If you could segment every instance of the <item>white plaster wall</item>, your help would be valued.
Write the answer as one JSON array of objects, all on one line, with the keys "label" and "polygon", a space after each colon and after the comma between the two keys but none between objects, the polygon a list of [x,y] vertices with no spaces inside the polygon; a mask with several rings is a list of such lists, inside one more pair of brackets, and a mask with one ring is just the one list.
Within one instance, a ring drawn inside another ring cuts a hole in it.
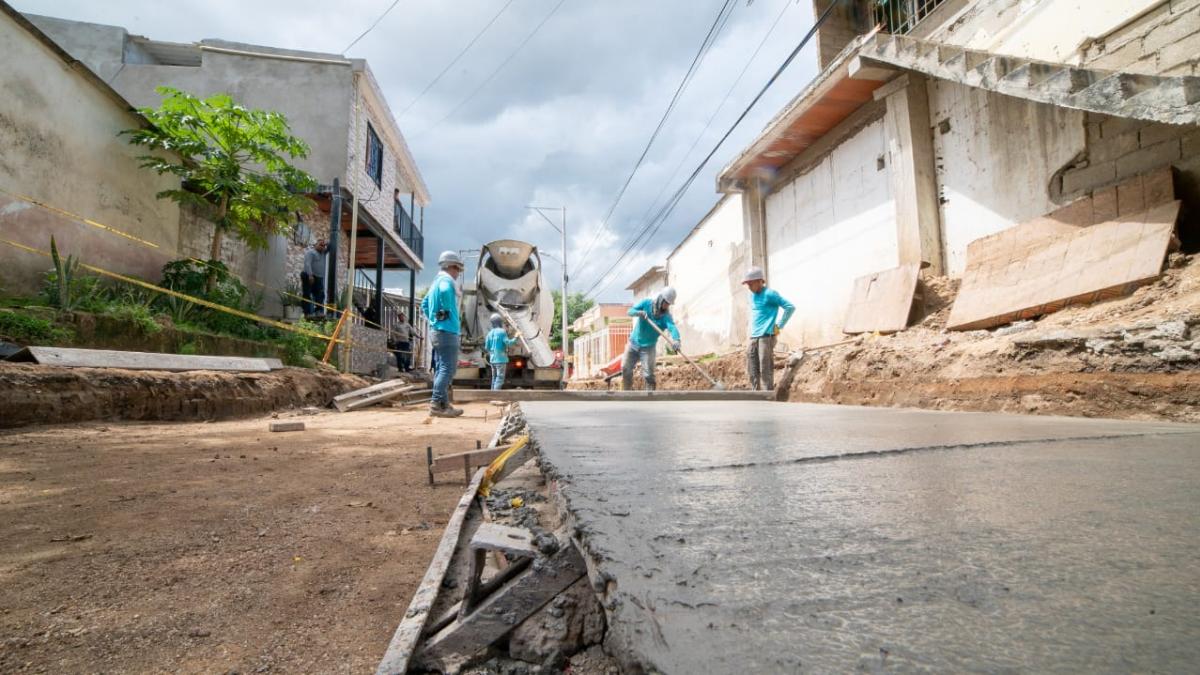
[{"label": "white plaster wall", "polygon": [[[966,250],[968,243],[1059,208],[1051,199],[1048,188],[1051,176],[1085,148],[1084,113],[1030,102],[948,82],[934,80],[930,84],[930,108],[947,269],[950,276],[961,276],[966,263]],[[938,124],[948,121],[949,129],[944,134]]]},{"label": "white plaster wall", "polygon": [[[0,51],[5,57],[0,73],[0,187],[128,233],[147,243],[141,244],[20,201],[0,207],[0,236],[45,251],[53,234],[63,254],[76,254],[89,264],[157,281],[162,264],[175,257],[179,236],[179,210],[173,201],[156,198],[157,192],[178,187],[178,180],[139,168],[142,149],[129,144],[119,133],[142,123],[121,102],[68,63],[6,14],[0,14]],[[0,284],[10,293],[35,291],[51,261],[0,243]]]},{"label": "white plaster wall", "polygon": [[745,271],[743,263],[745,243],[742,213],[742,196],[736,193],[724,198],[718,205],[668,258],[668,282],[677,292],[678,299],[672,313],[681,334],[685,352],[690,354],[721,353],[745,340],[746,292],[738,283]]},{"label": "white plaster wall", "polygon": [[1049,61],[1078,64],[1082,62],[1081,46],[1094,39],[1099,38],[1151,8],[1166,2],[1161,0],[978,0],[930,35],[931,39],[968,48]]},{"label": "white plaster wall", "polygon": [[780,339],[788,349],[825,344],[842,338],[841,328],[856,277],[895,266],[898,260],[894,205],[889,178],[890,167],[878,168],[877,159],[886,153],[884,125],[882,119],[864,127],[799,176],[777,187],[765,202],[768,255],[768,284],[797,306],[797,312]]}]

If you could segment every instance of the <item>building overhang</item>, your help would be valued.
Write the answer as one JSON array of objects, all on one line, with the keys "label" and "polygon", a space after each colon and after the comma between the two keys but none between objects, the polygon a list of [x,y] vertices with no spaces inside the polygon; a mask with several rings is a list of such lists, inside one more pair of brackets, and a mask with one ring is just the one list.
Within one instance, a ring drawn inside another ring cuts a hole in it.
[{"label": "building overhang", "polygon": [[[396,270],[414,270],[418,272],[423,269],[422,259],[396,234],[393,229],[380,224],[364,208],[358,210],[358,236],[355,248],[355,266],[359,268],[373,268],[377,267],[379,242],[384,242],[384,268]],[[352,200],[348,191],[343,187],[341,227],[343,237],[352,234]],[[313,197],[322,212],[330,214],[332,201],[330,192],[320,192]]]},{"label": "building overhang", "polygon": [[625,288],[627,290],[634,291],[638,288],[647,284],[654,279],[661,277],[665,278],[667,271],[666,266],[652,266]]},{"label": "building overhang", "polygon": [[763,132],[718,175],[717,190],[724,193],[744,191],[754,180],[770,182],[780,169],[792,161],[861,107],[872,101],[875,90],[897,75],[897,71],[866,66],[857,56],[858,50],[874,33],[853,40],[799,95],[767,124]]}]

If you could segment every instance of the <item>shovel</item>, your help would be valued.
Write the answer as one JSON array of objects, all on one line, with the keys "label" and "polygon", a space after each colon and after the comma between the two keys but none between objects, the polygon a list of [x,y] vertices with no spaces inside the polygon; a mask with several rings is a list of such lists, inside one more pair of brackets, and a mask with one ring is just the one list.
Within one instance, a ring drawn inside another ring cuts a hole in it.
[{"label": "shovel", "polygon": [[[725,386],[716,380],[705,370],[685,354],[679,350],[679,355],[690,365],[698,371],[712,385],[711,389],[721,391],[725,390]],[[645,312],[640,312],[641,317],[649,325],[670,344],[673,343],[673,339],[647,316]]]}]

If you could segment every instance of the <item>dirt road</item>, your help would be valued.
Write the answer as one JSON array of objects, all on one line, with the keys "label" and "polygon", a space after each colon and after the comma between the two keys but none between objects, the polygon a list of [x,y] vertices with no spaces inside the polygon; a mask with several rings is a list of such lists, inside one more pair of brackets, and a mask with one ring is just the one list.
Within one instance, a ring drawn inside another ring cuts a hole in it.
[{"label": "dirt road", "polygon": [[93,423],[0,432],[0,672],[370,672],[380,658],[436,546],[447,515],[462,493],[461,478],[450,473],[438,487],[427,486],[424,459],[427,444],[444,453],[467,448],[494,433],[498,408],[469,403],[465,418],[425,423],[425,412],[384,408],[341,415],[331,412],[293,417],[307,422],[307,432],[268,433],[270,417],[215,423]]}]

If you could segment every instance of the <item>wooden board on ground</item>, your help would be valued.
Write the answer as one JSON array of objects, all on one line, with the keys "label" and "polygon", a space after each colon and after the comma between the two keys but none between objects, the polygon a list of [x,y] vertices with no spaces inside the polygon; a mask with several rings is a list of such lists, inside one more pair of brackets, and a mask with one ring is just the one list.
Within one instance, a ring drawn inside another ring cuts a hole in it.
[{"label": "wooden board on ground", "polygon": [[919,264],[912,263],[860,277],[855,280],[852,299],[845,318],[843,332],[851,334],[871,332],[890,333],[901,331],[907,328],[919,276]]},{"label": "wooden board on ground", "polygon": [[493,460],[510,447],[506,445],[501,447],[485,448],[459,453],[444,455],[432,458],[429,462],[429,470],[433,473],[462,470],[466,466],[473,468],[489,465]]},{"label": "wooden board on ground", "polygon": [[450,517],[432,561],[388,647],[376,671],[376,675],[400,675],[407,672],[409,663],[428,618],[458,542],[464,519],[478,491],[484,476],[484,469],[479,469],[476,473]]},{"label": "wooden board on ground", "polygon": [[403,395],[416,389],[417,387],[402,380],[391,380],[353,391],[334,397],[333,404],[341,413],[366,407]]},{"label": "wooden board on ground", "polygon": [[948,321],[948,329],[967,330],[988,328],[1057,311],[1071,305],[1084,304],[1125,295],[1159,276],[1172,238],[1181,202],[1172,201],[1135,214],[1059,235],[1032,248],[1014,236],[982,238],[969,245],[966,271]]},{"label": "wooden board on ground", "polygon": [[303,431],[306,427],[304,422],[296,421],[288,421],[284,422],[274,422],[270,423],[269,428],[271,432],[280,432]]},{"label": "wooden board on ground", "polygon": [[271,368],[266,359],[248,357],[191,355],[54,347],[30,346],[9,357],[10,361],[32,362],[44,365],[71,367],[113,368],[135,370],[193,371],[198,370],[268,372]]}]

